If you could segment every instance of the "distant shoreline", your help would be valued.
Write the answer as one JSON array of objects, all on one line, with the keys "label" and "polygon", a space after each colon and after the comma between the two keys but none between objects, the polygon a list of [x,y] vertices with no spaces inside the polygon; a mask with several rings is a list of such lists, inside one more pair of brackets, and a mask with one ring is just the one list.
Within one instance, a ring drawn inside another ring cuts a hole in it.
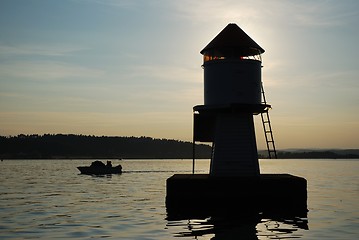
[{"label": "distant shoreline", "polygon": [[[39,135],[35,134],[29,135],[19,134],[21,135],[8,137],[4,136],[0,136],[0,159],[193,159],[193,146],[192,142],[188,142],[170,139],[156,139],[149,137],[125,137],[91,136],[68,134],[51,134]],[[359,149],[324,149],[320,150],[306,149],[291,149],[289,150],[277,150],[277,155],[278,159],[359,159]],[[211,146],[203,144],[196,144],[196,159],[210,159],[212,150]],[[266,159],[268,155],[266,150],[258,150],[258,159]]]}]

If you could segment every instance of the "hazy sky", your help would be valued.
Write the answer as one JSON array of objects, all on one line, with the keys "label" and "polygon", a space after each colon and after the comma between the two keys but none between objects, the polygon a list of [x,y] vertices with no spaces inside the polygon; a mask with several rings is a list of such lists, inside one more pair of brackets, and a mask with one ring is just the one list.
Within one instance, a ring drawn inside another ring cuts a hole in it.
[{"label": "hazy sky", "polygon": [[[131,136],[145,136],[185,140],[192,140],[192,106],[203,104],[203,75],[201,50],[229,23],[236,23],[264,49],[262,74],[267,100],[273,107],[270,114],[277,148],[359,148],[359,33],[359,0],[307,1],[200,0],[141,0],[0,0],[0,135],[59,133],[69,133],[91,135]],[[264,148],[265,144],[259,115],[255,117],[258,148]]]}]

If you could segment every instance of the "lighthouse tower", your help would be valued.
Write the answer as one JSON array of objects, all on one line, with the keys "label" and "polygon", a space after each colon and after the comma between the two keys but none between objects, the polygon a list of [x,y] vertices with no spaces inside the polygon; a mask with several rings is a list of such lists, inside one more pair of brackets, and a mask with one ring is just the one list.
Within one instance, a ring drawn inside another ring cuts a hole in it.
[{"label": "lighthouse tower", "polygon": [[[261,78],[261,55],[265,51],[239,27],[235,24],[229,24],[200,52],[203,56],[204,86],[204,105],[193,106],[193,159],[192,174],[175,174],[167,179],[166,194],[166,206],[169,219],[196,219],[204,216],[222,219],[227,219],[226,214],[230,215],[229,219],[236,219],[246,213],[256,215],[261,212],[266,215],[283,213],[287,217],[289,213],[297,216],[306,217],[307,209],[307,182],[304,178],[287,174],[260,174],[253,116],[260,113],[265,134],[270,133],[270,137],[266,136],[269,157],[273,150],[275,151],[268,113],[270,106],[266,103]],[[212,143],[212,153],[209,173],[195,174],[196,141]],[[269,148],[269,143],[273,143],[273,149]]]},{"label": "lighthouse tower", "polygon": [[228,24],[201,52],[203,56],[204,82],[204,105],[194,106],[194,141],[213,142],[213,148],[210,169],[210,175],[215,176],[260,176],[258,159],[253,114],[258,114],[267,111],[270,106],[266,104],[262,104],[261,97],[261,54],[265,51],[239,27],[235,24]]}]

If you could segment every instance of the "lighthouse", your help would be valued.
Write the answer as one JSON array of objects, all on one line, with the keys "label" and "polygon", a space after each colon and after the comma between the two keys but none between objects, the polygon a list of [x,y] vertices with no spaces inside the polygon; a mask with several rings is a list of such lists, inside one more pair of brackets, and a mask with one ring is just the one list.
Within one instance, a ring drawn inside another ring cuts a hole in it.
[{"label": "lighthouse", "polygon": [[259,176],[260,172],[259,167],[253,115],[268,111],[270,105],[262,103],[261,55],[265,51],[236,24],[229,24],[200,52],[203,56],[204,86],[204,105],[199,105],[194,107],[194,141],[211,142],[213,147],[210,168],[210,175],[217,176]]},{"label": "lighthouse", "polygon": [[[203,104],[193,106],[193,156],[192,173],[175,174],[166,180],[166,206],[168,219],[186,219],[206,217],[222,218],[223,215],[240,216],[244,214],[256,215],[259,213],[270,216],[272,213],[305,217],[307,212],[307,182],[305,178],[300,177],[289,174],[267,174],[260,173],[253,116],[261,114],[269,156],[275,150],[269,118],[268,111],[271,107],[265,100],[261,74],[262,65],[261,56],[265,51],[236,24],[230,23],[199,52],[203,55],[203,75],[204,81]],[[195,173],[195,147],[197,141],[212,143],[212,151],[208,173]],[[268,146],[272,142],[273,150]]]}]

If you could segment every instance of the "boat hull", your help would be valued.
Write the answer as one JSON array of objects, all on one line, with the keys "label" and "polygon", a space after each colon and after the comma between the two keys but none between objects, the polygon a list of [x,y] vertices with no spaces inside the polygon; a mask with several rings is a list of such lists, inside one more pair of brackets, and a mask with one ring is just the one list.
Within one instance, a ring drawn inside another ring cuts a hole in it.
[{"label": "boat hull", "polygon": [[119,166],[111,167],[99,167],[87,166],[83,166],[77,167],[81,174],[93,175],[97,175],[116,174],[120,174],[122,173],[122,169],[121,165],[117,165]]}]

